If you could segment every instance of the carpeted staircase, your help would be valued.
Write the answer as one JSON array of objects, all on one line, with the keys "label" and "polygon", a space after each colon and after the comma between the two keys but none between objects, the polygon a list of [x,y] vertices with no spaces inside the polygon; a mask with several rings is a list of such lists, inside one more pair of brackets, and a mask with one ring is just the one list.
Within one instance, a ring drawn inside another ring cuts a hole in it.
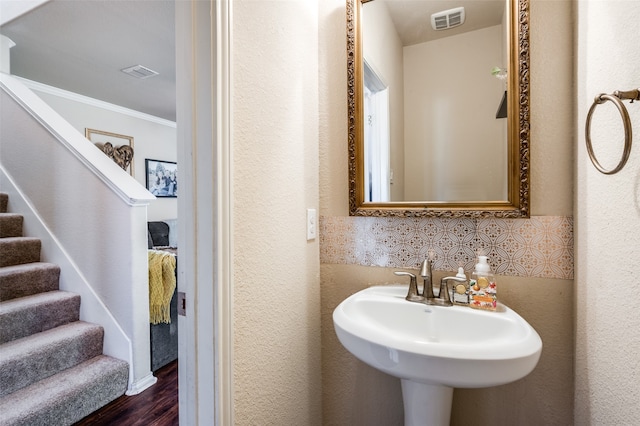
[{"label": "carpeted staircase", "polygon": [[70,425],[122,395],[127,388],[129,369],[127,362],[103,355],[103,327],[79,320],[80,296],[59,290],[60,269],[57,265],[40,262],[41,240],[22,236],[23,216],[7,212],[8,196],[0,192],[0,425],[57,425]]}]

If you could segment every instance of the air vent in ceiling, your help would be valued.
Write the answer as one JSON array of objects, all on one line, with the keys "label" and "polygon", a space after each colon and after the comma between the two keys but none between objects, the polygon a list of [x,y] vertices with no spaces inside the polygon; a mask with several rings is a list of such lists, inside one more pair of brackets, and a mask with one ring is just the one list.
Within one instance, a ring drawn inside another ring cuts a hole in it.
[{"label": "air vent in ceiling", "polygon": [[145,79],[159,74],[159,73],[141,65],[137,65],[130,67],[120,70],[123,72],[134,77],[141,79]]},{"label": "air vent in ceiling", "polygon": [[452,28],[463,24],[465,20],[465,12],[464,7],[460,7],[451,9],[433,14],[431,16],[431,24],[434,30],[443,30]]}]

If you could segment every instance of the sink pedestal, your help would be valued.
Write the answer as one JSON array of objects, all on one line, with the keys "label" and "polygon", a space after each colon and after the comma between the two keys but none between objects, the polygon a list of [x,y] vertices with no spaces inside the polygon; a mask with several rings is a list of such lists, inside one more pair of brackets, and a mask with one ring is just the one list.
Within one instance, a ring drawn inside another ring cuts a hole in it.
[{"label": "sink pedestal", "polygon": [[404,426],[449,426],[450,418],[452,404],[453,388],[441,385],[425,384],[403,379],[401,379],[404,408]]}]

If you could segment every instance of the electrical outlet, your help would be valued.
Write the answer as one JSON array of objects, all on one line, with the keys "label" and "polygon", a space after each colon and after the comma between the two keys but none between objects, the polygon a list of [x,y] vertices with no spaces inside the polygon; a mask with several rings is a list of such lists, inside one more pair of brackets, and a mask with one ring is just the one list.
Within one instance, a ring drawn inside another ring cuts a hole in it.
[{"label": "electrical outlet", "polygon": [[317,224],[316,209],[307,209],[307,241],[313,240],[316,238],[317,228]]}]

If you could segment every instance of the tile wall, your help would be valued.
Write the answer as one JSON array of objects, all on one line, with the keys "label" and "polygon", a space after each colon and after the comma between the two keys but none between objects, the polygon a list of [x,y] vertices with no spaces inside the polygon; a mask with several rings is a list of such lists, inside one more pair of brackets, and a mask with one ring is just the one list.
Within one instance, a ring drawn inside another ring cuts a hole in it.
[{"label": "tile wall", "polygon": [[328,217],[320,217],[320,259],[322,264],[353,264],[397,268],[417,268],[428,255],[430,249],[434,251],[434,269],[455,271],[461,264],[468,273],[473,269],[479,249],[488,255],[493,272],[500,275],[547,278],[573,279],[573,218],[566,216],[535,216],[528,219],[412,218]]}]

